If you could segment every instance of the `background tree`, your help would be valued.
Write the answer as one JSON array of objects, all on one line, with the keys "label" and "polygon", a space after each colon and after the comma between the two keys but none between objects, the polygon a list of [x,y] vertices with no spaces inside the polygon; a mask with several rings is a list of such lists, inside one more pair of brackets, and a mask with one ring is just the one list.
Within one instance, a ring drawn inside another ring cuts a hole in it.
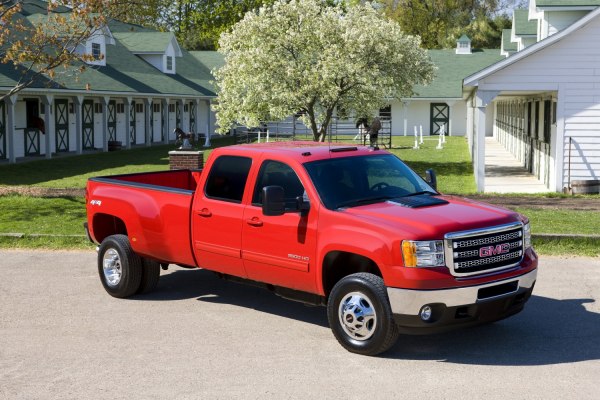
[{"label": "background tree", "polygon": [[10,90],[0,95],[0,102],[6,97],[14,94],[39,81],[48,82],[56,81],[62,75],[79,75],[86,67],[85,61],[92,60],[92,55],[82,52],[80,47],[87,39],[100,32],[101,28],[106,25],[107,19],[120,14],[125,1],[105,0],[56,0],[47,2],[46,14],[37,14],[39,19],[34,23],[21,13],[23,0],[1,0],[0,5],[0,62],[13,65],[18,73],[18,81]]},{"label": "background tree", "polygon": [[456,44],[456,40],[465,32],[472,40],[473,47],[482,48],[500,48],[501,30],[511,25],[512,8],[516,6],[522,6],[526,0],[402,0],[380,0],[379,4],[386,15],[399,23],[402,29],[409,34],[421,34],[423,46],[430,49],[443,48],[453,48]]},{"label": "background tree", "polygon": [[303,114],[302,121],[312,130],[314,140],[324,141],[336,107],[356,116],[370,115],[394,98],[410,96],[414,85],[427,83],[432,77],[434,68],[425,51],[421,49],[418,37],[404,35],[397,24],[384,18],[369,4],[350,7],[345,12],[342,6],[329,6],[318,0],[280,1],[269,7],[262,7],[258,12],[249,12],[231,31],[221,36],[219,51],[225,56],[225,66],[214,72],[219,93],[215,107],[217,122],[220,132],[226,132],[235,121],[249,127],[257,127],[261,121],[280,120],[298,112]]}]

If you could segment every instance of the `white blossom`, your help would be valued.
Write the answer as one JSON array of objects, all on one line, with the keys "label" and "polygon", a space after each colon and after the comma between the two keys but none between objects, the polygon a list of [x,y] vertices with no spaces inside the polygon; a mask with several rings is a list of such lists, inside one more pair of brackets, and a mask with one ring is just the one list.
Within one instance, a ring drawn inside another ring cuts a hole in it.
[{"label": "white blossom", "polygon": [[255,12],[250,12],[228,33],[223,34],[220,40],[220,52],[224,55],[225,65],[214,72],[218,89],[218,98],[214,107],[220,132],[225,132],[235,123],[255,128],[262,121],[281,120],[297,112],[304,112],[303,122],[312,130],[315,140],[323,140],[336,107],[356,116],[370,115],[392,99],[411,96],[414,85],[427,83],[433,78],[434,66],[420,45],[420,38],[403,34],[396,23],[385,18],[368,3],[351,7],[345,10],[340,6],[332,6],[318,0],[280,0]]}]

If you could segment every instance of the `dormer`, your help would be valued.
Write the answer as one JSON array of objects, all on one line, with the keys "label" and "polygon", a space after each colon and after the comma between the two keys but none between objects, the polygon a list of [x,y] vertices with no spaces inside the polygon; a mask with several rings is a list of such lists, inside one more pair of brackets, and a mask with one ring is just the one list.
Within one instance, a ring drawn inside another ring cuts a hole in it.
[{"label": "dormer", "polygon": [[517,44],[511,41],[511,29],[503,29],[502,32],[501,51],[501,55],[508,57],[513,54],[517,51]]},{"label": "dormer", "polygon": [[[115,45],[115,40],[109,28],[105,25],[94,29],[89,35],[86,40],[75,45],[74,53],[83,56],[91,56],[91,59],[85,60],[88,65],[106,66],[106,45]],[[68,39],[70,35],[74,36],[73,33],[64,33],[65,28],[59,24],[54,16],[45,14],[33,14],[26,17],[33,26],[40,26],[45,29],[47,34],[52,35],[57,35],[60,37],[63,33]],[[82,25],[76,28],[78,32],[84,32],[87,28],[82,21]]]},{"label": "dormer", "polygon": [[116,38],[132,53],[136,55],[162,72],[166,74],[176,74],[176,58],[182,57],[182,52],[174,34],[170,32],[158,32],[152,31],[150,32],[124,32],[116,34]]},{"label": "dormer", "polygon": [[529,20],[529,10],[525,9],[515,9],[513,12],[511,35],[511,41],[517,43],[517,51],[520,51],[537,42],[538,25],[536,20]]},{"label": "dormer", "polygon": [[463,34],[457,41],[456,52],[454,53],[459,54],[472,54],[471,47],[471,40],[467,35]]},{"label": "dormer", "polygon": [[529,13],[530,19],[536,18],[538,26],[537,33],[537,40],[540,41],[564,29],[583,17],[588,13],[600,6],[600,0],[587,0],[583,1],[565,0],[529,0]]},{"label": "dormer", "polygon": [[84,44],[78,46],[78,51],[80,54],[84,54],[92,56],[91,60],[86,61],[86,64],[98,66],[106,66],[106,45],[115,45],[115,40],[107,26],[98,29],[91,34]]}]

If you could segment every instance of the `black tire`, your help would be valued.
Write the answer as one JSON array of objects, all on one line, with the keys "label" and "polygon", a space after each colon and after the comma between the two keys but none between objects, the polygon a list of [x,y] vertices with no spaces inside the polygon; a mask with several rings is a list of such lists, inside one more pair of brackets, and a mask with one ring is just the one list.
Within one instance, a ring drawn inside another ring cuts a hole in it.
[{"label": "black tire", "polygon": [[[105,238],[100,246],[98,254],[98,270],[101,281],[105,289],[111,296],[119,298],[126,298],[136,293],[140,286],[142,275],[142,259],[134,252],[126,235],[117,234]],[[107,268],[105,269],[104,263],[107,262]]]},{"label": "black tire", "polygon": [[144,258],[142,258],[142,272],[141,283],[136,293],[139,294],[145,294],[150,292],[154,290],[158,283],[160,276],[160,264],[156,261]]},{"label": "black tire", "polygon": [[[385,285],[382,278],[369,273],[356,273],[343,278],[335,285],[330,294],[327,307],[329,323],[334,335],[340,344],[350,352],[370,356],[379,354],[387,350],[394,345],[398,337],[398,329],[393,317]],[[343,301],[345,305],[341,305]]]}]

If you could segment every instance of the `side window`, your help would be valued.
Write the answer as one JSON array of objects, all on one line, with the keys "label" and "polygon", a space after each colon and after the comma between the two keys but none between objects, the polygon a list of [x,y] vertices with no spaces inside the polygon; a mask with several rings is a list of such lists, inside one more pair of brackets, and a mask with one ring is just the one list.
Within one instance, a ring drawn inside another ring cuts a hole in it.
[{"label": "side window", "polygon": [[252,202],[253,206],[262,206],[262,189],[266,186],[281,186],[284,190],[286,209],[292,210],[297,209],[297,197],[304,196],[304,188],[296,174],[289,166],[280,162],[267,160],[261,166],[254,191]]},{"label": "side window", "polygon": [[213,164],[208,177],[205,189],[206,197],[227,201],[239,203],[242,201],[245,186],[252,161],[251,158],[234,156],[220,156]]}]

